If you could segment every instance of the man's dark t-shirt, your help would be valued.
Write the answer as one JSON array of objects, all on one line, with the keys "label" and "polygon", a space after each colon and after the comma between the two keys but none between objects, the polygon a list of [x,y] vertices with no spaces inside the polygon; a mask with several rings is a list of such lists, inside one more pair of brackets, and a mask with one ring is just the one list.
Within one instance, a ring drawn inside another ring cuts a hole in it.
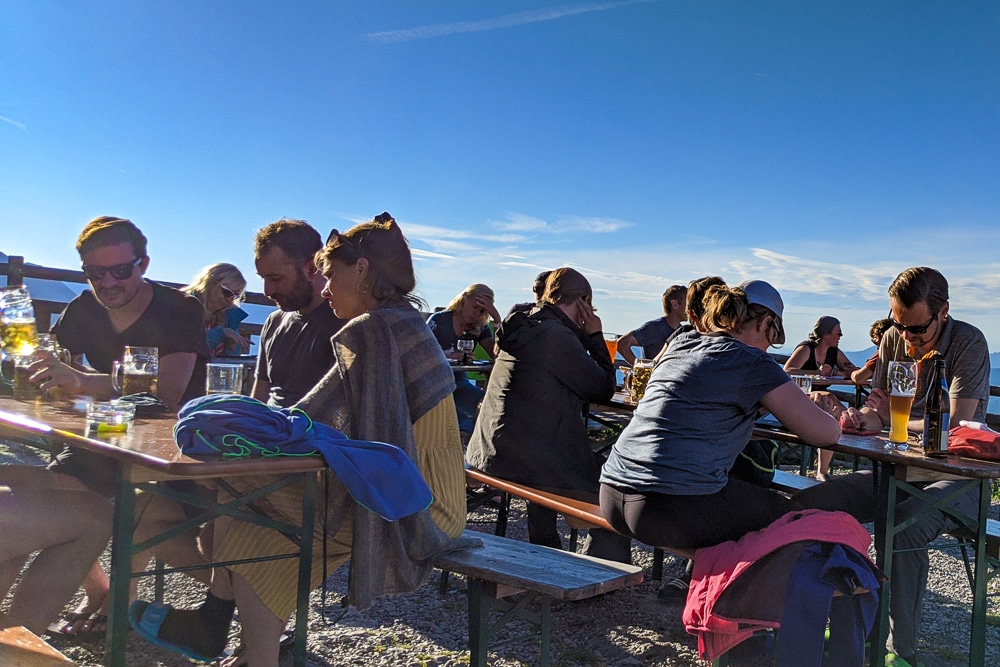
[{"label": "man's dark t-shirt", "polygon": [[307,314],[276,310],[269,315],[262,328],[255,377],[270,384],[269,404],[281,407],[291,407],[313,388],[332,366],[334,359],[331,337],[345,324],[345,320],[338,318],[326,303],[322,303]]},{"label": "man's dark t-shirt", "polygon": [[198,355],[192,376],[182,397],[182,403],[205,393],[205,364],[208,354],[204,324],[204,308],[199,300],[178,290],[150,281],[154,295],[146,309],[134,323],[120,333],[115,331],[107,311],[90,290],[86,290],[68,304],[53,329],[61,345],[75,355],[86,355],[88,364],[100,373],[110,374],[113,360],[121,359],[125,346],[156,346],[160,359],[172,353],[191,352]]}]

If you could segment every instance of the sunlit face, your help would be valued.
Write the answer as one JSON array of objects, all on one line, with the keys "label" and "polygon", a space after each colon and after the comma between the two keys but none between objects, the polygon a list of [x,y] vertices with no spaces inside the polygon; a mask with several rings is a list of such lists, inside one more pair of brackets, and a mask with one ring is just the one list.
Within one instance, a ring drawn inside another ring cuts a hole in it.
[{"label": "sunlit face", "polygon": [[485,308],[480,305],[477,297],[472,296],[465,299],[460,314],[462,322],[468,325],[483,320],[487,312]]},{"label": "sunlit face", "polygon": [[337,317],[348,320],[368,312],[369,306],[367,296],[363,286],[364,271],[363,260],[351,265],[331,259],[323,274],[326,279],[322,294]]},{"label": "sunlit face", "polygon": [[826,343],[835,347],[839,345],[839,341],[843,336],[842,327],[838,324],[827,334],[823,337]]},{"label": "sunlit face", "polygon": [[312,304],[315,296],[313,283],[309,271],[310,265],[302,266],[295,262],[280,247],[273,247],[255,260],[256,271],[264,282],[264,294],[276,303],[281,310],[287,312],[302,310]]},{"label": "sunlit face", "polygon": [[[926,302],[917,302],[911,308],[907,308],[894,299],[890,299],[891,318],[897,330],[908,346],[913,348],[915,356],[920,357],[932,350],[940,335],[948,309],[947,302],[939,313],[932,314]],[[922,333],[915,333],[899,327],[907,327],[920,329],[927,327]]]},{"label": "sunlit face", "polygon": [[[137,296],[144,283],[143,277],[150,260],[145,256],[137,266],[133,266],[129,276],[123,279],[117,279],[110,270],[105,270],[102,278],[98,280],[87,278],[97,299],[106,309],[113,310],[126,306]],[[138,258],[131,244],[127,242],[95,248],[81,255],[83,267],[101,270],[122,266],[135,262]]]},{"label": "sunlit face", "polygon": [[240,291],[225,282],[221,282],[215,284],[208,289],[205,300],[206,308],[208,312],[213,313],[228,309],[239,301]]}]

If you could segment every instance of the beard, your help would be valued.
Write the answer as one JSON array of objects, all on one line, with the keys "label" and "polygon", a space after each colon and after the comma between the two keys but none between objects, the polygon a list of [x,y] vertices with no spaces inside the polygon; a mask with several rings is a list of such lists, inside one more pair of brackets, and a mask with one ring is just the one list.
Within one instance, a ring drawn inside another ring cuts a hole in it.
[{"label": "beard", "polygon": [[270,297],[277,305],[279,309],[285,312],[297,311],[307,307],[313,302],[314,296],[314,287],[311,281],[299,276],[295,284],[286,292],[272,294]]}]

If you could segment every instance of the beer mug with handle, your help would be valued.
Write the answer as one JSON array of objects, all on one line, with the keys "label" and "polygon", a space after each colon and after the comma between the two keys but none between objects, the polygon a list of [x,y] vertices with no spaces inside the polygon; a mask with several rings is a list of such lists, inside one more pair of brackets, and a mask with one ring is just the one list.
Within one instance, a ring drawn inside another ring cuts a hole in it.
[{"label": "beer mug with handle", "polygon": [[649,359],[637,358],[631,369],[629,369],[625,372],[624,387],[629,394],[629,402],[634,403],[638,403],[644,395],[645,390],[652,372],[654,364],[653,360]]},{"label": "beer mug with handle", "polygon": [[122,360],[113,362],[111,378],[114,389],[122,396],[141,393],[157,394],[158,349],[153,347],[125,346]]},{"label": "beer mug with handle", "polygon": [[20,286],[0,289],[0,345],[6,355],[29,355],[33,353],[37,343],[37,329],[35,315],[31,298],[27,288]]}]

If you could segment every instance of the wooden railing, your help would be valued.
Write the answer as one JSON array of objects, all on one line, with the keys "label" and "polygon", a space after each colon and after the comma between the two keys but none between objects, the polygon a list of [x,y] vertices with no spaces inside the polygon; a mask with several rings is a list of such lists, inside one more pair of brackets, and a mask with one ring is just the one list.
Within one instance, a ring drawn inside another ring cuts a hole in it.
[{"label": "wooden railing", "polygon": [[[21,256],[9,256],[7,262],[0,262],[0,275],[6,275],[8,287],[23,285],[24,278],[83,284],[88,283],[83,271],[70,270],[26,264]],[[67,302],[32,299],[39,332],[45,332],[49,330],[52,315],[61,313]],[[245,303],[274,307],[275,303],[262,294],[248,291],[245,295]],[[242,323],[239,330],[242,335],[259,337],[262,325],[258,324]],[[182,287],[186,284],[158,281],[161,284],[176,288]]]}]

